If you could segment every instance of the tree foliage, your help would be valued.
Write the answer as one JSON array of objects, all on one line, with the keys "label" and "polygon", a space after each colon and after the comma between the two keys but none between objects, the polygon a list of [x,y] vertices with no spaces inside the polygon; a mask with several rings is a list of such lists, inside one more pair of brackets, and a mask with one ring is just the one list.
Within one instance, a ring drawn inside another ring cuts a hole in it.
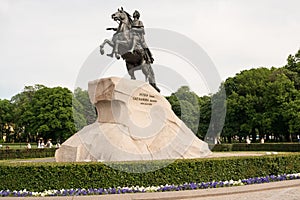
[{"label": "tree foliage", "polygon": [[290,55],[287,60],[287,65],[281,68],[273,68],[269,69],[265,68],[260,68],[243,71],[235,76],[226,80],[225,85],[227,95],[227,115],[223,135],[229,139],[233,136],[237,136],[241,139],[247,136],[251,137],[254,142],[257,137],[269,139],[272,138],[277,141],[291,141],[299,135],[299,127],[296,122],[299,118],[300,109],[299,108],[299,91],[300,81],[299,77],[300,67],[299,52],[294,56]]},{"label": "tree foliage", "polygon": [[[191,99],[191,92],[186,87],[182,87],[168,98],[176,115],[178,116],[193,130],[195,119],[199,119],[197,136],[202,139],[206,136],[217,136],[221,133],[224,142],[232,142],[232,138],[241,141],[247,137],[251,138],[253,142],[260,138],[265,138],[266,140],[285,141],[289,141],[296,140],[300,132],[300,127],[299,123],[300,119],[300,50],[294,55],[289,55],[287,59],[287,64],[280,68],[274,68],[269,69],[263,67],[242,71],[233,77],[228,78],[225,82],[221,84],[220,89],[217,93],[210,96],[197,97],[200,110],[200,117],[194,113],[190,107],[188,111],[189,116],[182,116],[182,111],[186,109],[185,101]],[[220,114],[226,111],[226,118],[221,118],[225,116]],[[226,97],[224,92],[219,92],[226,89]],[[226,102],[222,101],[226,98]],[[225,123],[223,128],[224,119]]]},{"label": "tree foliage", "polygon": [[13,107],[10,101],[8,100],[1,100],[0,98],[0,141],[2,141],[4,136],[6,139],[8,136],[8,139],[11,133],[11,129],[10,126],[12,125],[13,119]]},{"label": "tree foliage", "polygon": [[75,131],[75,126],[73,122],[72,101],[72,93],[66,88],[60,88],[62,87],[49,88],[45,87],[36,91],[32,99],[29,110],[32,114],[27,117],[29,123],[27,127],[31,133],[36,133],[40,136],[44,138],[50,139],[54,139],[59,141],[63,141],[72,135]]},{"label": "tree foliage", "polygon": [[49,88],[43,85],[37,85],[31,86],[25,86],[24,90],[11,98],[11,100],[0,100],[0,140],[4,137],[6,142],[21,142],[36,141],[40,138],[43,138],[44,140],[51,139],[55,142],[62,142],[64,141],[73,134],[85,126],[94,122],[96,118],[95,110],[89,99],[87,91],[77,88],[73,94],[69,89],[60,87]]},{"label": "tree foliage", "polygon": [[198,96],[193,92],[189,90],[191,89],[187,86],[182,86],[174,93],[172,93],[170,97],[166,97],[171,104],[173,111],[196,135],[198,131],[199,116],[200,114],[200,109],[199,105]]},{"label": "tree foliage", "polygon": [[77,100],[82,106],[81,110],[79,111],[84,115],[87,124],[91,124],[95,122],[96,118],[97,118],[95,108],[93,104],[91,102],[89,98],[88,91],[86,90],[81,90],[83,89],[79,88],[80,87],[76,88],[74,92],[74,96],[75,100]]},{"label": "tree foliage", "polygon": [[15,128],[13,141],[35,141],[39,138],[43,138],[44,140],[51,139],[57,142],[62,142],[76,132],[77,128],[74,123],[74,117],[82,120],[84,125],[86,125],[83,115],[77,112],[73,107],[73,103],[74,102],[80,105],[75,99],[73,102],[73,95],[69,89],[60,87],[51,88],[41,85],[36,85],[34,86],[26,86],[22,92],[12,97],[11,102],[13,109],[13,124]]}]

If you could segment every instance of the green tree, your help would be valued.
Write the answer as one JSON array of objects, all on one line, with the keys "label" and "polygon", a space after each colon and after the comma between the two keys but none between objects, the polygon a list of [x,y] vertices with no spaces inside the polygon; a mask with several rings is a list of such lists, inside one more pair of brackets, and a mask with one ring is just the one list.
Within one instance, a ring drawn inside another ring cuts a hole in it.
[{"label": "green tree", "polygon": [[194,92],[190,91],[189,87],[187,86],[181,86],[176,92],[171,94],[171,96],[167,98],[171,105],[174,112],[196,135],[198,131],[198,127],[200,112],[200,108],[199,104],[198,97]]},{"label": "green tree", "polygon": [[72,107],[74,122],[76,130],[77,131],[81,130],[83,127],[87,125],[87,121],[83,113],[84,113],[84,108],[82,104],[74,97],[73,96],[72,106],[74,107]]},{"label": "green tree", "polygon": [[36,135],[31,133],[30,133],[29,129],[26,129],[27,126],[29,122],[28,120],[33,114],[30,109],[31,103],[32,100],[36,91],[46,87],[43,85],[37,84],[33,86],[25,86],[25,87],[22,92],[16,95],[11,98],[11,102],[13,106],[13,114],[15,129],[15,133],[17,141],[28,141],[35,140]]},{"label": "green tree", "polygon": [[[295,102],[297,102],[297,93],[300,92],[295,89],[294,84],[286,75],[284,70],[280,69],[273,70],[270,81],[267,84],[266,94],[265,97],[266,107],[268,108],[266,112],[270,118],[272,130],[272,133],[274,133],[275,137],[281,140],[285,139],[287,141],[292,141],[292,133],[294,128],[289,129],[289,124],[291,124],[290,120],[294,120],[291,116],[297,117],[297,114],[294,113],[294,111],[298,111],[297,107],[294,106]],[[292,110],[289,108],[295,108]]]},{"label": "green tree", "polygon": [[266,68],[259,68],[257,69],[245,70],[238,74],[232,78],[228,78],[225,83],[225,87],[227,95],[227,108],[228,106],[226,121],[225,120],[226,127],[224,131],[227,137],[238,136],[241,142],[241,139],[251,135],[255,142],[257,133],[263,135],[265,130],[269,128],[268,120],[265,114],[266,110],[264,96],[265,98],[266,85],[272,72]]},{"label": "green tree", "polygon": [[203,97],[199,97],[198,99],[200,107],[200,113],[198,130],[197,135],[200,139],[204,140],[205,138],[205,136],[209,128],[209,126],[211,119],[211,97],[209,96],[201,96]]},{"label": "green tree", "polygon": [[300,48],[297,53],[294,55],[289,55],[287,59],[287,64],[285,65],[285,69],[286,68],[291,71],[296,72],[299,74],[300,74]]},{"label": "green tree", "polygon": [[245,102],[245,97],[241,96],[239,96],[236,92],[232,92],[230,96],[227,99],[227,113],[225,121],[225,126],[222,133],[222,136],[226,138],[229,143],[231,143],[231,139],[234,137],[238,136],[240,140],[248,134],[244,132],[245,127],[242,126],[247,123],[247,119],[245,107],[244,108]]},{"label": "green tree", "polygon": [[298,134],[298,127],[295,121],[298,117],[298,107],[296,106],[298,102],[297,98],[300,86],[300,81],[299,74],[300,70],[299,61],[299,52],[294,56],[290,55],[286,66],[278,69],[274,67],[270,69],[264,68],[245,70],[235,76],[226,80],[225,87],[228,95],[227,100],[227,109],[226,125],[222,133],[228,137],[238,136],[240,140],[247,136],[251,136],[254,142],[257,136],[269,138],[269,135],[275,136],[275,140],[286,141],[292,141],[292,138],[296,138],[295,134]]},{"label": "green tree", "polygon": [[174,93],[172,94],[171,95],[171,96],[165,98],[168,100],[171,105],[173,111],[176,115],[176,116],[180,117],[181,116],[181,112],[180,103],[178,99]]},{"label": "green tree", "polygon": [[297,93],[296,97],[293,101],[287,102],[284,103],[285,112],[283,112],[283,118],[285,122],[286,120],[288,127],[288,139],[291,141],[294,137],[296,141],[298,135],[300,135],[300,122],[299,124],[300,118],[300,91],[297,91]]},{"label": "green tree", "polygon": [[36,91],[30,103],[30,108],[28,113],[26,116],[26,120],[27,124],[26,128],[30,133],[37,134],[45,139],[50,139],[56,140],[62,142],[75,133],[76,129],[73,119],[72,100],[72,93],[66,88],[60,88],[62,87],[49,88],[45,87]]},{"label": "green tree", "polygon": [[10,102],[10,101],[5,99],[3,100],[0,99],[0,141],[4,140],[3,139],[3,136],[5,136],[7,140],[11,139],[9,138],[11,133],[9,126],[12,126],[13,124],[13,106]]},{"label": "green tree", "polygon": [[208,131],[206,141],[209,137],[212,143],[216,144],[217,140],[219,140],[225,122],[226,112],[226,94],[224,84],[223,82],[220,86],[219,91],[212,95],[211,102],[211,118]]},{"label": "green tree", "polygon": [[79,113],[83,114],[84,118],[85,117],[87,124],[91,124],[95,122],[97,117],[96,114],[95,108],[93,104],[91,103],[89,98],[88,91],[80,89],[79,87],[75,89],[74,94],[75,99],[82,105],[82,108],[78,109],[80,108],[76,109]]},{"label": "green tree", "polygon": [[[74,98],[72,93],[66,88],[57,87],[55,88],[49,88],[42,85],[37,85],[33,86],[26,86],[22,92],[12,97],[11,101],[13,108],[13,119],[15,130],[15,141],[36,141],[38,137],[42,137],[45,139],[49,139],[58,140],[62,142],[75,132],[75,130],[79,130],[87,124],[85,117],[81,114],[84,110],[83,105],[78,100]],[[74,119],[76,122],[74,125]]]}]

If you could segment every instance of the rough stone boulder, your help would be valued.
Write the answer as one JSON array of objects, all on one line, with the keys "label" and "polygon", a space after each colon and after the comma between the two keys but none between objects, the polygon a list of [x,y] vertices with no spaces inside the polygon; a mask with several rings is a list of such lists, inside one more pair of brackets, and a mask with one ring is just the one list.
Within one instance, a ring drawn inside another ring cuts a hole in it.
[{"label": "rough stone boulder", "polygon": [[175,159],[182,158],[197,158],[204,157],[211,154],[207,144],[196,137],[192,131],[174,114],[168,101],[147,83],[135,80],[130,80],[114,77],[110,77],[89,82],[88,89],[90,100],[96,107],[98,114],[98,118],[96,122],[85,127],[67,140],[61,146],[56,152],[55,157],[57,162],[76,161],[120,161],[143,160]]}]

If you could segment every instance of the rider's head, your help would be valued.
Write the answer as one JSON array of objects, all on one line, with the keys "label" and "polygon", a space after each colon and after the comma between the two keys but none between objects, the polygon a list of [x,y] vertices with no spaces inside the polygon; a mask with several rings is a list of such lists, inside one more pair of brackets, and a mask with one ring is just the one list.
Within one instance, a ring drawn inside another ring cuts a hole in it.
[{"label": "rider's head", "polygon": [[133,17],[139,19],[140,18],[140,14],[136,9],[133,14]]}]

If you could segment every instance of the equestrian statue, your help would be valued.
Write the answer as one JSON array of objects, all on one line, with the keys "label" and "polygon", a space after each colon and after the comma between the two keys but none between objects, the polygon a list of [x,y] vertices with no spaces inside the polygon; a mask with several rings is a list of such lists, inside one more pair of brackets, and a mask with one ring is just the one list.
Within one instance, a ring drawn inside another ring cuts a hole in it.
[{"label": "equestrian statue", "polygon": [[107,30],[111,30],[115,31],[111,40],[105,39],[103,43],[100,46],[100,52],[102,56],[104,53],[104,46],[107,44],[112,47],[112,52],[106,56],[114,57],[118,59],[122,58],[126,63],[127,70],[132,80],[136,79],[134,72],[137,70],[141,70],[145,76],[145,80],[149,82],[149,84],[159,92],[161,91],[156,85],[154,73],[151,65],[154,61],[152,54],[149,49],[146,43],[144,38],[145,32],[143,23],[139,20],[140,14],[137,10],[133,14],[133,21],[131,15],[121,8],[115,13],[111,15],[112,19],[120,25],[116,28],[107,28]]}]

